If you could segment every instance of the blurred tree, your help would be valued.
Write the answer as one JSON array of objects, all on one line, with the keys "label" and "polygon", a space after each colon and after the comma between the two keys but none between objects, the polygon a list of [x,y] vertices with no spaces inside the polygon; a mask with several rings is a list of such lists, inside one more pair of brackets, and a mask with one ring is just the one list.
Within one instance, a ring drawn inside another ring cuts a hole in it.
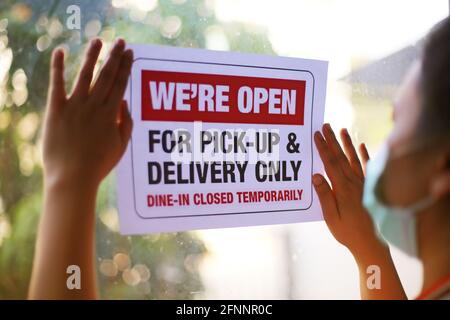
[{"label": "blurred tree", "polygon": [[[55,46],[62,45],[69,53],[66,63],[66,78],[70,84],[74,77],[85,46],[90,38],[99,36],[108,44],[116,37],[122,37],[130,42],[162,44],[167,45],[253,52],[273,54],[270,43],[262,30],[239,24],[222,24],[215,18],[213,1],[209,0],[159,0],[107,0],[93,1],[55,0],[25,1],[1,0],[0,5],[0,299],[25,298],[29,282],[36,232],[42,201],[42,168],[40,150],[40,132],[48,82],[48,69],[50,53]],[[204,245],[194,232],[173,233],[128,237],[118,234],[118,219],[115,204],[114,175],[110,175],[101,186],[97,209],[97,250],[101,298],[165,299],[175,298],[190,299],[203,289],[197,267],[206,250]],[[78,5],[81,10],[81,30],[69,30],[66,25],[67,9],[71,5]]]}]

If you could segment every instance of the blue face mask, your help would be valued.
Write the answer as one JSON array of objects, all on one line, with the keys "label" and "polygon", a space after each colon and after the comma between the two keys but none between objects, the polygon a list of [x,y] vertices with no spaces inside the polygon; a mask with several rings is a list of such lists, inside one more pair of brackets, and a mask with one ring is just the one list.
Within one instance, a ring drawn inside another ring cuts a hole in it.
[{"label": "blue face mask", "polygon": [[431,205],[433,201],[430,195],[421,200],[413,204],[406,207],[394,207],[388,206],[382,203],[379,198],[379,192],[377,192],[377,188],[380,178],[384,172],[389,155],[389,150],[387,144],[385,144],[375,158],[368,161],[363,196],[363,204],[377,227],[380,236],[410,256],[417,257],[418,253],[416,225],[416,214]]}]

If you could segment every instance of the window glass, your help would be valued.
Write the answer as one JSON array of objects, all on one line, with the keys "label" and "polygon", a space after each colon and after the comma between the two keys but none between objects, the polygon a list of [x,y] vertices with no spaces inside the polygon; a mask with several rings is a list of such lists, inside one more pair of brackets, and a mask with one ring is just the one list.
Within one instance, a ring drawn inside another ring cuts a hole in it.
[{"label": "window glass", "polygon": [[[100,57],[104,59],[109,46],[116,37],[122,37],[128,42],[156,44],[329,60],[330,64],[325,118],[335,128],[347,127],[356,143],[365,141],[373,154],[390,129],[393,96],[409,64],[418,57],[421,39],[436,22],[448,15],[448,1],[368,1],[306,0],[299,1],[277,0],[112,0],[86,1],[64,0],[1,0],[0,5],[0,298],[25,298],[29,282],[37,225],[42,203],[42,167],[40,134],[47,90],[49,58],[52,49],[61,45],[69,53],[66,63],[66,79],[73,80],[87,42],[94,37],[101,37],[106,43]],[[209,230],[126,237],[118,234],[118,217],[115,202],[114,173],[102,184],[97,206],[97,268],[102,298],[162,299],[229,298],[297,298],[330,298],[359,299],[357,268],[349,253],[333,239],[323,222],[290,225]],[[420,265],[393,249],[394,259],[408,295],[414,298],[421,286]]]}]

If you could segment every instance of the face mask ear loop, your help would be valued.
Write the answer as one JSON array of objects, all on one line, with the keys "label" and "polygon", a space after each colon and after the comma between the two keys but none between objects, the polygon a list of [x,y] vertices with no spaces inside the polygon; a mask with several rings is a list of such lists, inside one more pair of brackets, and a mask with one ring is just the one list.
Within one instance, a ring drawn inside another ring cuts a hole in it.
[{"label": "face mask ear loop", "polygon": [[431,206],[433,204],[434,200],[432,196],[426,196],[426,197],[416,203],[411,209],[415,214],[419,213]]}]

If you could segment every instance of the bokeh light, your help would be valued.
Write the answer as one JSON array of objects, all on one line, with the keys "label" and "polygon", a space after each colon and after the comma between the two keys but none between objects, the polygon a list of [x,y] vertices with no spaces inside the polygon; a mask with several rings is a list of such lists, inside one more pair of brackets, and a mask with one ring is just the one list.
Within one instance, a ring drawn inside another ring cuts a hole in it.
[{"label": "bokeh light", "polygon": [[172,39],[177,37],[181,31],[182,25],[182,23],[181,19],[177,16],[169,16],[164,19],[162,23],[160,31],[163,36],[169,39]]}]

